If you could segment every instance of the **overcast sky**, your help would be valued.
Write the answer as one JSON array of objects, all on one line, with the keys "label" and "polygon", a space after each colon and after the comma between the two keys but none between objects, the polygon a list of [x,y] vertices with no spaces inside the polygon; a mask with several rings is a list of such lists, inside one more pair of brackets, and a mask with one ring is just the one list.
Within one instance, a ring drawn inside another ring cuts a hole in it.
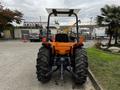
[{"label": "overcast sky", "polygon": [[[9,8],[12,9],[16,9],[20,11],[24,14],[24,19],[25,17],[26,21],[37,21],[41,20],[38,18],[41,16],[42,21],[47,21],[47,15],[48,15],[45,8],[77,8],[81,9],[81,10],[78,15],[82,22],[90,22],[90,17],[93,17],[93,19],[98,15],[100,14],[100,8],[107,4],[112,5],[110,4],[120,5],[120,0],[0,0],[4,6]],[[61,23],[62,22],[68,21],[68,19],[62,20],[64,19],[60,19]],[[72,18],[71,21],[72,23]]]}]

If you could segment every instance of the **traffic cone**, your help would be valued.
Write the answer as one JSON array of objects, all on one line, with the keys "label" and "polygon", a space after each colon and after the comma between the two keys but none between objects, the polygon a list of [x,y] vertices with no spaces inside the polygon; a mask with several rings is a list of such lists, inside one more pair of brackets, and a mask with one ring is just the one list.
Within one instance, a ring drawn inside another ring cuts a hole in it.
[{"label": "traffic cone", "polygon": [[24,35],[23,38],[22,42],[23,40],[23,42],[27,42],[27,39]]},{"label": "traffic cone", "polygon": [[46,37],[43,37],[42,40],[42,42],[46,42]]}]

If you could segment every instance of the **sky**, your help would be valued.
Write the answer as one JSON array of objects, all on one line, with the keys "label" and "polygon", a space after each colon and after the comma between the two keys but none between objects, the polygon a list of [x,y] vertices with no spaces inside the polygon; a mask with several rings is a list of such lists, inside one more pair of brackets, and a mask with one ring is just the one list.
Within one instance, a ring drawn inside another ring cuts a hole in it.
[{"label": "sky", "polygon": [[[14,10],[16,9],[20,11],[24,14],[24,19],[27,21],[40,21],[40,17],[41,17],[41,21],[43,21],[47,22],[47,18],[48,14],[46,10],[46,8],[76,8],[81,9],[79,13],[78,12],[78,16],[82,23],[90,23],[90,19],[92,16],[92,22],[95,22],[95,17],[100,14],[100,8],[104,7],[106,4],[110,5],[114,4],[115,5],[120,5],[120,0],[0,0],[1,3],[6,7]],[[66,18],[62,19],[60,18],[56,20],[60,21],[59,22],[63,24],[65,24],[67,22],[71,23],[72,21],[73,23],[73,18],[70,19]],[[53,21],[57,19],[56,18],[55,17]]]}]

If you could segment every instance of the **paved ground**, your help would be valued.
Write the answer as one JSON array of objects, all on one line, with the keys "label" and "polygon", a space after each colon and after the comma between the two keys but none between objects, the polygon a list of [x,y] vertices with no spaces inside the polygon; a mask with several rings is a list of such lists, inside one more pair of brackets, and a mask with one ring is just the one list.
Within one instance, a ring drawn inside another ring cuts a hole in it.
[{"label": "paved ground", "polygon": [[74,85],[72,81],[70,76],[67,74],[65,75],[65,79],[64,81],[60,81],[59,78],[59,74],[57,73],[54,74],[52,79],[49,83],[45,84],[41,84],[41,83],[37,81],[36,76],[36,67],[35,69],[36,62],[36,58],[38,50],[40,46],[40,43],[31,43],[29,42],[25,43],[18,41],[7,41],[5,42],[0,42],[0,90],[94,90],[94,89],[91,84],[90,80],[88,79],[85,85],[81,87],[79,86]]}]

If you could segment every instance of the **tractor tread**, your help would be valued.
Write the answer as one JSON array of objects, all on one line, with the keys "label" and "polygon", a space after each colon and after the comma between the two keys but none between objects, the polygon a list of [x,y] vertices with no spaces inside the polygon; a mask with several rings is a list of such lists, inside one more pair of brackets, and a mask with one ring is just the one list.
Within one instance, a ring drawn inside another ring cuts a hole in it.
[{"label": "tractor tread", "polygon": [[85,50],[86,49],[81,48],[83,49],[78,48],[80,49],[76,49],[75,52],[75,72],[78,77],[76,78],[75,79],[75,83],[78,84],[82,85],[86,82],[87,78],[88,66],[87,53]]},{"label": "tractor tread", "polygon": [[51,75],[47,76],[46,75],[49,71],[50,73],[51,68],[49,63],[50,59],[50,54],[49,50],[44,47],[41,47],[39,50],[36,62],[37,63],[36,68],[37,72],[36,70],[37,78],[40,82],[44,83],[48,82],[51,78]]}]

